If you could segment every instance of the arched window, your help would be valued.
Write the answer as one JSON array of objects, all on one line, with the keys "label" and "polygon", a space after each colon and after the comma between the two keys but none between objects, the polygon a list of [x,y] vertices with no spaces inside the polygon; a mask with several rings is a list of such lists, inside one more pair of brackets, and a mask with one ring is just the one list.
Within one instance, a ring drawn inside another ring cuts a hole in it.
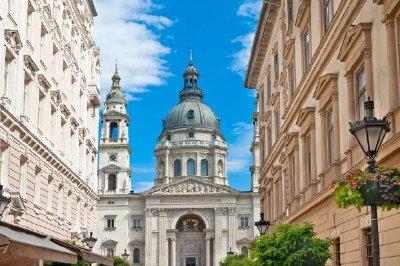
[{"label": "arched window", "polygon": [[224,174],[224,165],[222,160],[219,160],[218,163],[218,168],[217,175],[219,176],[223,176]]},{"label": "arched window", "polygon": [[116,175],[114,174],[110,174],[108,177],[108,191],[115,191],[116,189]]},{"label": "arched window", "polygon": [[116,122],[112,122],[110,125],[110,131],[109,138],[113,140],[117,140],[119,135],[118,128],[118,124]]},{"label": "arched window", "polygon": [[133,263],[140,263],[140,250],[139,248],[135,248],[133,251]]},{"label": "arched window", "polygon": [[196,174],[196,168],[195,161],[193,159],[189,159],[188,161],[187,159],[187,175],[190,176],[195,176]]},{"label": "arched window", "polygon": [[208,161],[206,159],[202,159],[201,162],[201,176],[208,176]]},{"label": "arched window", "polygon": [[178,159],[174,161],[174,176],[181,176],[181,161]]}]

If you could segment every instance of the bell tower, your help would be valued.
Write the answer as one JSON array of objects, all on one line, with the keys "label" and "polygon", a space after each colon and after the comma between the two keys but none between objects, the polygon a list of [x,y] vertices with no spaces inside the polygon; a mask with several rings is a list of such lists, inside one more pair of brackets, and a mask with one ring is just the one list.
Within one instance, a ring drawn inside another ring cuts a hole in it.
[{"label": "bell tower", "polygon": [[103,113],[101,117],[102,124],[101,131],[99,151],[99,194],[125,194],[130,192],[131,188],[130,176],[131,172],[129,165],[130,151],[128,130],[129,122],[129,116],[126,109],[127,106],[125,94],[121,91],[120,78],[116,64],[114,75],[112,77],[112,84],[111,91],[107,94]]}]

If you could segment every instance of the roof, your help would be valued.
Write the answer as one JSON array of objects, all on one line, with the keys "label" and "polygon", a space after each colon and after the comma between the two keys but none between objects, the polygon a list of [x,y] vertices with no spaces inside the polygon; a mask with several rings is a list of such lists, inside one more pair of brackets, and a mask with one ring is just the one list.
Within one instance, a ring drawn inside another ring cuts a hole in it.
[{"label": "roof", "polygon": [[5,244],[1,246],[3,250],[0,253],[0,265],[12,265],[28,263],[28,264],[39,260],[52,261],[75,264],[77,263],[77,258],[76,254],[67,249],[56,244],[51,241],[49,236],[43,235],[27,229],[17,226],[2,222],[0,222],[0,241]]},{"label": "roof", "polygon": [[255,88],[257,84],[261,69],[264,61],[264,57],[268,48],[272,32],[273,27],[275,23],[280,5],[280,1],[276,1],[272,0],[272,4],[264,1],[262,7],[256,32],[253,43],[250,57],[246,74],[245,82],[244,86],[247,88]]}]

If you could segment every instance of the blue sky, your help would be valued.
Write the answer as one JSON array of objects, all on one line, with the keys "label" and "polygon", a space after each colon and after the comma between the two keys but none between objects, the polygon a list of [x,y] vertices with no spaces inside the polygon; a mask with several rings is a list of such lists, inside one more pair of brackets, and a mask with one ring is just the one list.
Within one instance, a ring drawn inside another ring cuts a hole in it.
[{"label": "blue sky", "polygon": [[131,165],[133,172],[131,181],[133,190],[139,192],[152,186],[155,175],[154,147],[161,130],[161,121],[178,101],[178,95],[182,85],[182,73],[188,62],[190,49],[193,49],[193,60],[200,73],[200,85],[205,95],[204,101],[210,106],[221,120],[221,128],[229,145],[228,174],[230,186],[240,190],[250,190],[250,174],[251,156],[249,149],[252,138],[252,127],[251,114],[254,110],[254,92],[243,88],[243,80],[261,4],[260,0],[221,0],[217,1],[207,0],[160,0],[156,1],[146,0],[94,0],[99,15],[95,20],[94,32],[95,40],[101,51],[101,91],[103,100],[110,88],[115,59],[118,59],[122,87],[129,99],[128,108],[131,119],[130,123]]}]

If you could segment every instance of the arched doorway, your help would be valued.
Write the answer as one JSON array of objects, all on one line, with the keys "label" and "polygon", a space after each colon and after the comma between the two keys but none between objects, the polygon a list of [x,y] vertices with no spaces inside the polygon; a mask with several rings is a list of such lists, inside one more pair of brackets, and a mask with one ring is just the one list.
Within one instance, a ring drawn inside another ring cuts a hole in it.
[{"label": "arched doorway", "polygon": [[176,252],[178,265],[183,266],[200,266],[205,265],[206,256],[205,251],[205,232],[206,226],[202,218],[195,214],[186,214],[179,219],[176,225],[177,232],[176,235]]}]

